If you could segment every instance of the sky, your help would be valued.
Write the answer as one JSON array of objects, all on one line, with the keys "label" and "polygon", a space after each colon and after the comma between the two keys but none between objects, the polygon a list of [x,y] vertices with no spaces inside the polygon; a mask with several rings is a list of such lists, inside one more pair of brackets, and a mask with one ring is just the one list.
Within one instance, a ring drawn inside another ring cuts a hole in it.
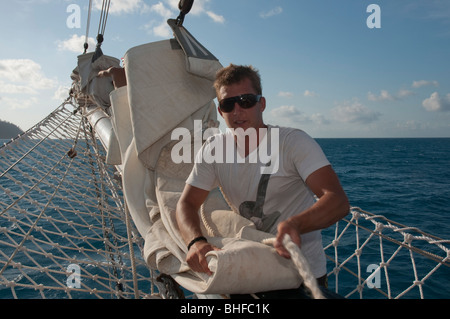
[{"label": "sky", "polygon": [[[450,137],[450,0],[195,0],[192,11],[185,18],[184,26],[226,66],[230,63],[252,65],[259,70],[267,103],[264,118],[266,123],[301,128],[315,138],[370,137]],[[0,120],[12,122],[25,131],[59,106],[67,97],[71,82],[70,75],[77,62],[77,56],[83,53],[83,44],[88,30],[89,51],[95,50],[102,0],[93,0],[90,26],[87,30],[89,0],[13,0],[3,1],[0,13],[0,25],[3,32],[0,48]],[[178,0],[112,0],[102,46],[103,53],[120,59],[132,47],[173,37],[165,20],[178,17]]]}]

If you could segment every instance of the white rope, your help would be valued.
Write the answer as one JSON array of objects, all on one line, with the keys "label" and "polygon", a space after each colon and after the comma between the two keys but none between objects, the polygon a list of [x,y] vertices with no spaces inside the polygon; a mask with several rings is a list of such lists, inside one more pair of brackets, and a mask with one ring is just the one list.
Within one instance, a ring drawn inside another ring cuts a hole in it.
[{"label": "white rope", "polygon": [[[88,14],[86,30],[85,39],[85,45],[88,46],[89,34],[90,24],[91,20],[92,6],[92,0],[89,0],[89,5]],[[87,50],[87,47],[84,49]]]},{"label": "white rope", "polygon": [[133,281],[135,296],[136,300],[140,298],[138,285],[138,281],[136,267],[135,254],[133,245],[132,240],[133,236],[131,222],[131,216],[128,207],[125,202],[125,220],[127,229],[128,239],[128,243],[130,252],[131,260],[131,265],[133,277]]},{"label": "white rope", "polygon": [[[313,299],[325,299],[318,285],[317,280],[312,273],[308,262],[304,256],[300,249],[292,240],[290,236],[286,234],[283,240],[283,244],[286,249],[289,253],[292,261],[296,267],[298,271],[300,276],[303,280],[303,283],[311,292]],[[271,238],[263,241],[263,243],[267,245],[271,245],[275,242],[275,238]]]}]

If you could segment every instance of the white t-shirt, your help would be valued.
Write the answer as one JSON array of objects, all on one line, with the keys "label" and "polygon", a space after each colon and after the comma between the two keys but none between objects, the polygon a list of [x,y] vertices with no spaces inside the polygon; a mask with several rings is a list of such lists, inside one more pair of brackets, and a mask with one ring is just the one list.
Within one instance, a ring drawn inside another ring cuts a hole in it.
[{"label": "white t-shirt", "polygon": [[[269,227],[268,231],[276,236],[278,223],[292,216],[300,213],[314,204],[315,200],[314,195],[305,183],[309,175],[318,169],[330,164],[322,150],[315,140],[301,130],[268,125],[268,130],[258,147],[244,159],[240,156],[231,130],[211,137],[205,142],[196,157],[194,167],[186,183],[195,187],[210,191],[220,185],[225,196],[238,212],[243,202],[256,200],[259,183],[262,175],[262,171],[268,162],[267,155],[271,155],[271,169],[264,171],[272,173],[268,182],[263,208],[264,217],[279,211],[279,218]],[[318,278],[326,274],[326,263],[320,230],[302,235],[302,251],[311,266],[312,273]]]}]

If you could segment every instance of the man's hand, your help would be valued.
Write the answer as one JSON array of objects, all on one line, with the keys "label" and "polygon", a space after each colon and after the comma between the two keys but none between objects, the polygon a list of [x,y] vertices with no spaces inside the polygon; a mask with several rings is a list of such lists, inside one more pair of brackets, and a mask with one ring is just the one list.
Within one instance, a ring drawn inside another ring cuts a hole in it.
[{"label": "man's hand", "polygon": [[296,225],[294,225],[288,221],[284,221],[280,223],[279,222],[277,236],[274,245],[274,247],[279,255],[283,257],[288,259],[291,258],[290,254],[284,246],[283,244],[283,240],[286,234],[288,234],[291,238],[294,243],[300,247],[301,247],[301,240],[299,232],[295,226]]},{"label": "man's hand", "polygon": [[206,255],[209,251],[216,250],[216,251],[221,250],[205,241],[199,241],[192,245],[189,250],[186,258],[186,262],[193,271],[198,272],[207,273],[208,275],[212,275],[212,273],[208,266]]},{"label": "man's hand", "polygon": [[311,207],[300,213],[291,217],[287,220],[282,222],[278,225],[278,232],[274,246],[279,254],[289,259],[290,255],[283,245],[283,239],[285,234],[289,234],[293,242],[300,247],[301,243],[300,234],[305,234],[317,230],[325,229],[338,221],[348,214],[349,210],[349,205],[347,197],[342,187],[336,174],[330,164],[317,170],[311,174],[306,180],[307,185],[319,199]]}]

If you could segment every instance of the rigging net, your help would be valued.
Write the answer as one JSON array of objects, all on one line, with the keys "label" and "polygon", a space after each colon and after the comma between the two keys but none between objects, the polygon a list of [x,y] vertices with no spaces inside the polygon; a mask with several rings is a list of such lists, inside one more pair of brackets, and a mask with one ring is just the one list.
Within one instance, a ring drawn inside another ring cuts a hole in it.
[{"label": "rigging net", "polygon": [[24,134],[2,146],[0,152],[0,298],[143,298],[154,295],[153,272],[148,269],[140,255],[142,240],[127,218],[127,213],[122,200],[120,178],[116,177],[114,167],[103,164],[104,153],[93,133],[89,124],[80,114],[69,110],[70,104],[64,103],[44,120]]},{"label": "rigging net", "polygon": [[[344,297],[364,299],[379,298],[397,299],[404,298],[424,299],[431,294],[436,295],[437,287],[447,287],[450,282],[450,240],[445,240],[423,232],[419,228],[405,226],[388,219],[382,215],[375,215],[365,211],[358,207],[352,207],[349,216],[323,232],[324,240],[324,248],[328,261],[330,288]],[[438,295],[444,298],[448,297],[446,291],[441,291]]]}]

